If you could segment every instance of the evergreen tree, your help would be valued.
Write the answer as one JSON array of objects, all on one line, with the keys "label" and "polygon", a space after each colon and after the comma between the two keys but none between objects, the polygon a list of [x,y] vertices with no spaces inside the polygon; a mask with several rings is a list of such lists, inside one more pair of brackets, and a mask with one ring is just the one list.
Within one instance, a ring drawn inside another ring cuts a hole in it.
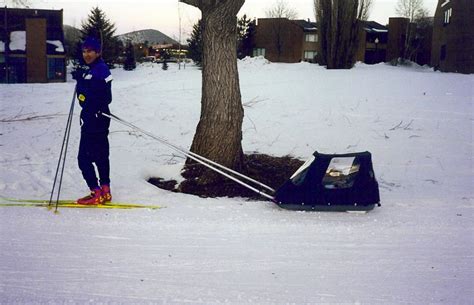
[{"label": "evergreen tree", "polygon": [[202,52],[203,48],[202,41],[202,21],[201,19],[193,26],[193,30],[190,38],[188,40],[187,38],[188,46],[188,57],[192,59],[196,64],[196,65],[200,66],[202,61]]},{"label": "evergreen tree", "polygon": [[99,7],[93,8],[88,16],[87,20],[82,23],[81,33],[82,35],[82,40],[89,36],[92,36],[98,39],[102,44],[102,57],[106,63],[110,66],[115,62],[120,52],[120,44],[116,37],[114,37],[115,31],[116,31],[115,24],[108,19],[105,14]]},{"label": "evergreen tree", "polygon": [[160,58],[163,60],[162,67],[163,70],[168,70],[168,61],[170,57],[168,50],[164,49],[161,49],[159,53],[160,54]]},{"label": "evergreen tree", "polygon": [[80,30],[70,26],[65,25],[63,26],[64,38],[64,46],[67,60],[72,60],[74,63],[76,59],[77,60],[79,54],[82,58],[82,55],[77,52],[77,47],[78,43],[81,44],[81,34]]},{"label": "evergreen tree", "polygon": [[[247,15],[243,15],[237,22],[237,50],[238,58],[241,59],[247,56],[251,56],[253,48],[253,41],[255,33],[255,23],[252,19],[247,19]],[[188,57],[192,59],[200,67],[202,60],[202,52],[203,48],[202,43],[202,22],[200,19],[193,27],[193,31],[190,38],[188,40]]]},{"label": "evergreen tree", "polygon": [[134,48],[133,44],[130,42],[129,42],[125,51],[125,59],[123,68],[128,71],[133,70],[136,68],[136,64]]},{"label": "evergreen tree", "polygon": [[72,53],[73,58],[72,61],[74,66],[85,65],[82,55],[82,42],[77,40],[73,47]]},{"label": "evergreen tree", "polygon": [[247,16],[245,14],[240,18],[238,19],[237,30],[238,47],[237,54],[238,58],[241,59],[247,56],[251,56],[254,45],[253,41],[255,33],[255,22],[250,19],[247,19]]},{"label": "evergreen tree", "polygon": [[73,56],[72,60],[73,68],[72,72],[74,73],[75,71],[82,70],[87,70],[87,67],[83,59],[82,52],[82,43],[81,41],[77,41],[73,47],[73,48],[72,52]]}]

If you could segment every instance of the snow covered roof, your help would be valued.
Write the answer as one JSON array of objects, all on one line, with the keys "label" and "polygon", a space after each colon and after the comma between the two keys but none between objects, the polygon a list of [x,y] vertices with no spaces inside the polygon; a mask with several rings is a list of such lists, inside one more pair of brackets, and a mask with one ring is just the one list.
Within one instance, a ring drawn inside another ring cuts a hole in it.
[{"label": "snow covered roof", "polygon": [[317,26],[316,22],[312,22],[305,20],[301,19],[299,20],[291,20],[298,25],[303,28],[304,31],[315,31],[317,30]]},{"label": "snow covered roof", "polygon": [[12,51],[18,50],[21,51],[26,51],[26,31],[12,31],[10,34],[10,40],[9,49]]},{"label": "snow covered roof", "polygon": [[64,48],[63,43],[59,40],[47,40],[47,43],[52,45],[56,46],[56,47],[55,51],[57,52],[61,52],[61,53],[65,51]]},{"label": "snow covered roof", "polygon": [[388,30],[378,29],[369,28],[365,27],[364,29],[367,31],[373,32],[377,32],[384,33],[388,32]]},{"label": "snow covered roof", "polygon": [[385,26],[374,21],[364,21],[363,24],[365,30],[369,32],[385,33],[388,32],[388,28]]},{"label": "snow covered roof", "polygon": [[[19,51],[26,52],[26,31],[12,31],[10,34],[10,42],[8,45],[8,49],[11,51]],[[65,49],[62,41],[58,40],[47,40],[46,43],[52,45],[53,50],[48,52],[48,54],[51,52],[64,53]],[[0,40],[0,52],[5,52],[5,42]]]}]

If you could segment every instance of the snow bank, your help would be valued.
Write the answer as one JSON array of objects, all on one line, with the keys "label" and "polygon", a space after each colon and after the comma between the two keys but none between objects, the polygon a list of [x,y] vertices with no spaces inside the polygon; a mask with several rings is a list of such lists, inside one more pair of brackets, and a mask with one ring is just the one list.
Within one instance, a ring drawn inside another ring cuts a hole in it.
[{"label": "snow bank", "polygon": [[[0,208],[0,262],[0,299],[5,303],[117,303],[208,304],[227,303],[304,304],[308,303],[425,304],[470,304],[473,298],[473,198],[472,103],[474,75],[432,72],[428,69],[358,64],[353,70],[328,70],[311,64],[269,64],[260,58],[239,61],[240,84],[245,113],[243,131],[243,150],[280,156],[290,154],[305,160],[316,150],[325,153],[339,153],[368,150],[372,152],[375,172],[380,184],[382,206],[365,215],[341,213],[305,213],[280,210],[270,202],[225,198],[203,198],[161,190],[145,182],[149,176],[177,177],[185,159],[157,142],[113,122],[110,134],[112,190],[116,201],[155,204],[165,207],[159,210],[60,210],[59,216],[38,208]],[[66,83],[0,85],[0,196],[12,198],[48,198],[75,82]],[[149,131],[185,148],[189,147],[200,115],[201,71],[192,65],[180,70],[173,63],[166,72],[158,64],[139,65],[135,71],[114,70],[112,112]],[[76,105],[62,190],[63,198],[77,198],[87,191],[76,163],[79,134],[79,109]]]},{"label": "snow bank", "polygon": [[266,59],[262,56],[259,56],[253,57],[248,56],[244,58],[238,61],[238,62],[240,65],[253,66],[260,66],[270,64],[271,62]]}]

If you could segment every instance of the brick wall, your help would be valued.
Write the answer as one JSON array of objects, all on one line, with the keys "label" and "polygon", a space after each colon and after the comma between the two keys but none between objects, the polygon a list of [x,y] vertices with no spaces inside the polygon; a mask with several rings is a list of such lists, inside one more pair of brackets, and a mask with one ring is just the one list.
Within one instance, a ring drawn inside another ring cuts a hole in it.
[{"label": "brick wall", "polygon": [[292,63],[301,61],[303,52],[304,32],[302,28],[285,18],[265,18],[261,19],[258,19],[258,22],[255,37],[255,48],[265,48],[265,58],[273,62],[285,62]]},{"label": "brick wall", "polygon": [[447,72],[474,73],[474,1],[470,0],[454,0],[448,1],[444,0],[440,0],[437,7],[434,20],[431,65],[437,69]]}]

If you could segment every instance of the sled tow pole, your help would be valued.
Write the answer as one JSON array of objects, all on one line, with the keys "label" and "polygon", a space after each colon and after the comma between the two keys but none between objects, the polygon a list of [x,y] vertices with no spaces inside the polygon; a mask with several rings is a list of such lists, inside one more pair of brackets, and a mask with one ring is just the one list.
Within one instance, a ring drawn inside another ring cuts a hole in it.
[{"label": "sled tow pole", "polygon": [[258,194],[271,200],[274,200],[274,197],[270,195],[231,175],[231,173],[241,178],[251,182],[274,193],[276,193],[274,189],[258,181],[240,173],[222,165],[218,163],[208,159],[200,155],[175,145],[162,138],[155,135],[138,127],[133,124],[122,119],[113,114],[101,113],[102,115],[122,124],[131,128],[150,137],[171,148],[189,158],[230,179],[251,190]]}]

